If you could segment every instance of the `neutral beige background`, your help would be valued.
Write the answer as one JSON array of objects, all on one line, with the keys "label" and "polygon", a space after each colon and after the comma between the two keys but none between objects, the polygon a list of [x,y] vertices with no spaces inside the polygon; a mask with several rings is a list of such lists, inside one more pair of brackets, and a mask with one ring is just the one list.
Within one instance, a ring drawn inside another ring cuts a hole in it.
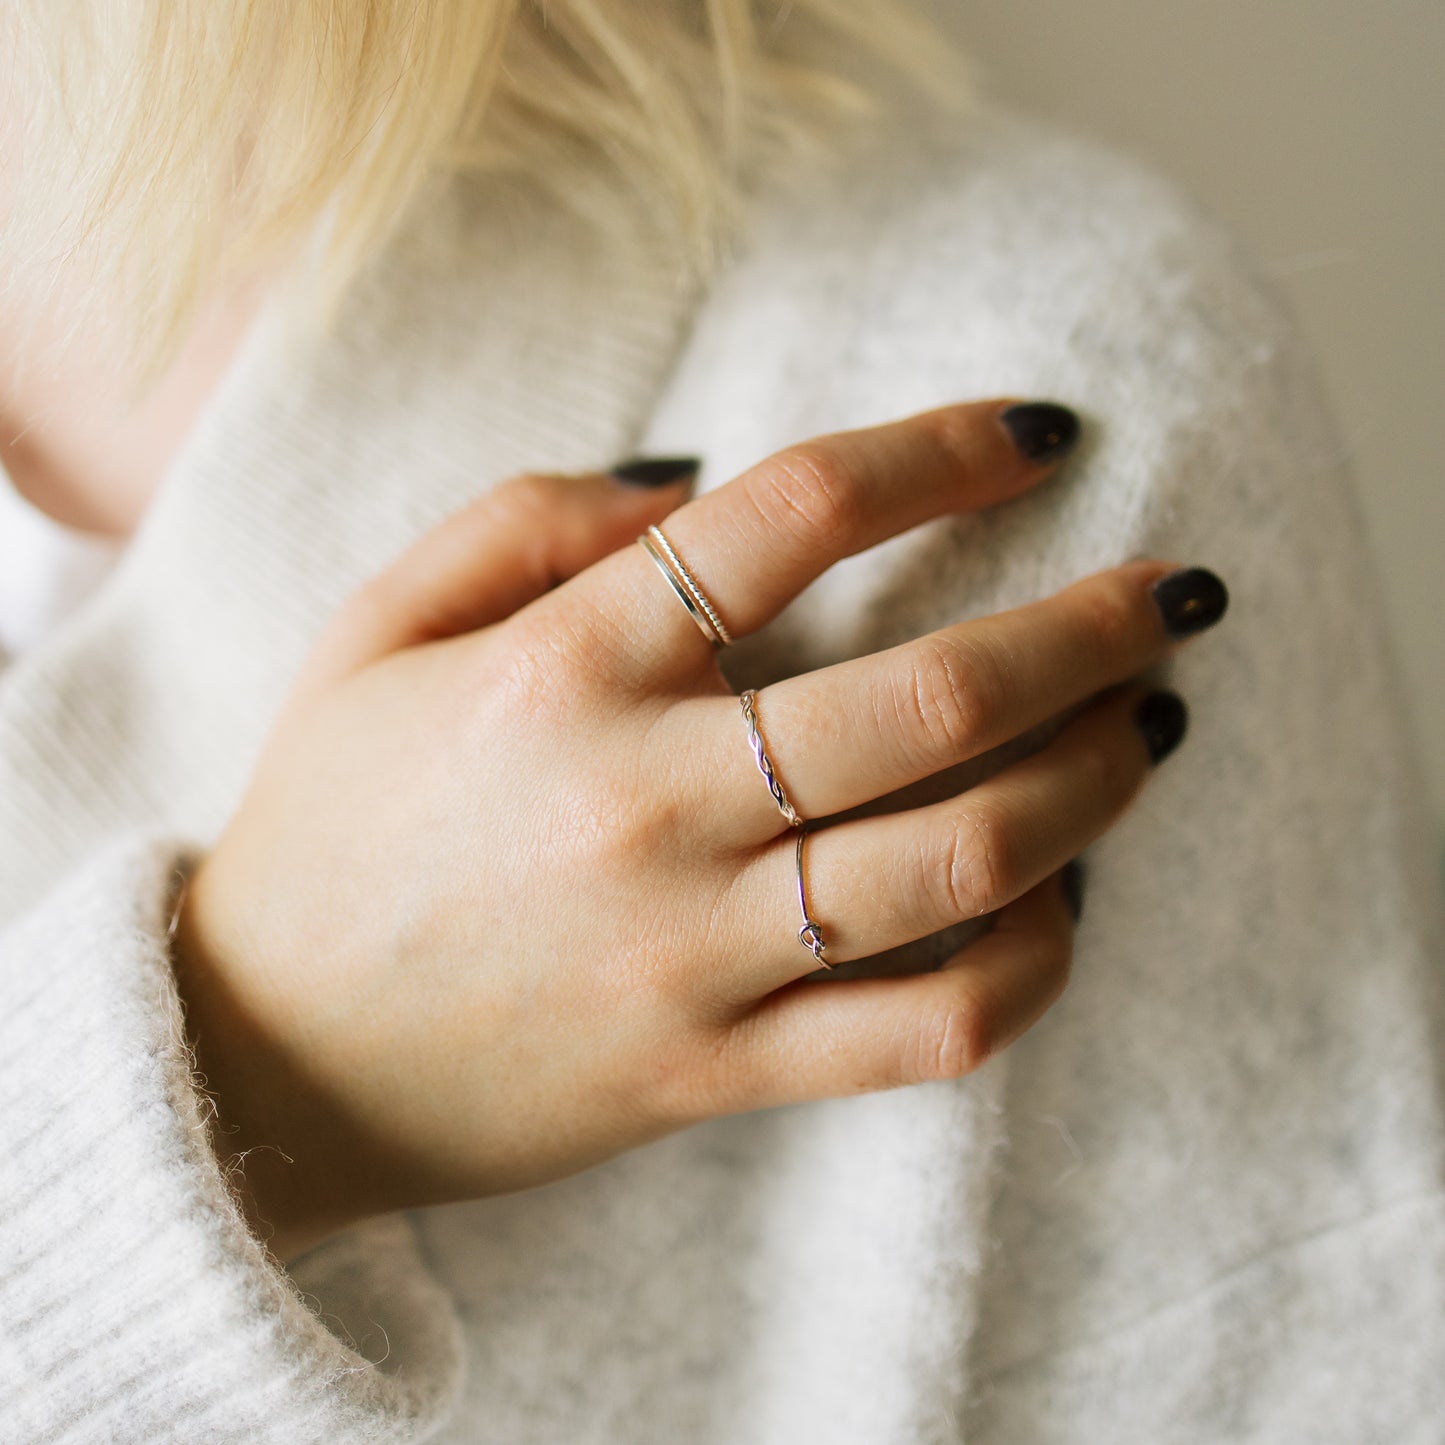
[{"label": "neutral beige background", "polygon": [[1351,446],[1437,813],[1445,824],[1445,615],[1439,582],[1445,528],[1445,111],[1445,0],[992,0],[935,0],[979,61],[987,89],[1001,99],[1072,124],[1133,153],[1174,178],[1243,237],[1285,285],[1322,360]]}]

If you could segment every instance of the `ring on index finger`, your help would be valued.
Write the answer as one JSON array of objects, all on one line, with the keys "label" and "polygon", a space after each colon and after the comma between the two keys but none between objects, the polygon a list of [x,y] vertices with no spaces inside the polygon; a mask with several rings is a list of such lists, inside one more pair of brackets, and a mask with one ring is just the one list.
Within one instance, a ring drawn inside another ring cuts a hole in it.
[{"label": "ring on index finger", "polygon": [[672,589],[714,648],[719,649],[732,644],[733,639],[710,600],[659,527],[652,525],[637,540],[648,553]]}]

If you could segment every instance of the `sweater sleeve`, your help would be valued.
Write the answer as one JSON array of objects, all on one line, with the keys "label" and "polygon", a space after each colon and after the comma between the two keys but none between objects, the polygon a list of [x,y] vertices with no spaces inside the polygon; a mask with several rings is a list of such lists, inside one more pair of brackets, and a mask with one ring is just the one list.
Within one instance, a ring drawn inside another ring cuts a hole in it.
[{"label": "sweater sleeve", "polygon": [[1086,429],[1079,451],[1041,488],[987,514],[939,520],[833,567],[774,622],[723,658],[733,683],[751,686],[1044,596],[1091,572],[1143,555],[1215,568],[1231,587],[1230,615],[1159,672],[1190,704],[1190,734],[1118,825],[1086,851],[1086,904],[1069,989],[1042,1022],[959,1089],[1003,1134],[988,1189],[978,1188],[979,1161],[931,1160],[949,1204],[938,1258],[963,1258],[973,1238],[987,1264],[966,1278],[939,1266],[918,1276],[911,1309],[957,1344],[907,1438],[950,1439],[961,1414],[970,1440],[1024,1445],[1114,1439],[1353,1442],[1432,1439],[1445,1412],[1445,1192],[1440,910],[1415,762],[1354,493],[1350,453],[1288,306],[1240,242],[1167,183],[1104,147],[1001,112],[964,135],[880,135],[825,183],[782,187],[721,291],[712,297],[643,445],[705,456],[704,489],[789,442],[958,400],[996,396],[1056,398],[1080,410]]},{"label": "sweater sleeve", "polygon": [[445,1415],[458,1387],[461,1353],[453,1307],[418,1259],[410,1226],[395,1218],[340,1236],[282,1272],[247,1229],[211,1152],[202,1093],[194,1086],[166,944],[172,884],[185,849],[167,838],[132,835],[107,847],[0,935],[0,1132],[0,1417],[5,1438],[28,1441],[402,1442],[425,1439]]}]

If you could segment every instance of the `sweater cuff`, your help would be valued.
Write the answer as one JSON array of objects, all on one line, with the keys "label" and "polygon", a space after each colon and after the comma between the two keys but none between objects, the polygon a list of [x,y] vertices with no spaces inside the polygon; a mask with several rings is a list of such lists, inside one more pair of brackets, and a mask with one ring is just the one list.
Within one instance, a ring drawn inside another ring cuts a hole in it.
[{"label": "sweater cuff", "polygon": [[251,1234],[226,1185],[209,1142],[206,1100],[194,1087],[166,938],[173,877],[187,850],[172,840],[130,837],[106,849],[0,937],[0,1335],[0,1417],[23,1439],[400,1442],[425,1440],[447,1417],[461,1385],[460,1328],[450,1299],[421,1263],[409,1224],[390,1218],[352,1231],[300,1260],[294,1281]]}]

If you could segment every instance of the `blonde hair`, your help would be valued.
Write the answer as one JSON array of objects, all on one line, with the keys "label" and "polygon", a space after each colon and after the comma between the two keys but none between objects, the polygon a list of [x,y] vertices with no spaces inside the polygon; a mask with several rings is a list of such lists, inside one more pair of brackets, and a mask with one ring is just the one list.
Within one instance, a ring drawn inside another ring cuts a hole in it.
[{"label": "blonde hair", "polygon": [[830,127],[880,109],[884,72],[930,102],[966,112],[975,94],[971,64],[909,0],[72,0],[11,0],[0,38],[11,73],[0,86],[18,101],[0,136],[15,174],[0,177],[0,205],[11,192],[0,232],[0,273],[7,289],[45,287],[64,275],[74,295],[112,297],[148,375],[171,355],[208,296],[280,256],[291,273],[306,271],[296,301],[320,326],[428,186],[458,172],[522,178],[547,188],[569,205],[649,216],[676,236],[684,263],[706,274],[725,251],[751,169],[761,158],[802,147],[824,157]]}]

